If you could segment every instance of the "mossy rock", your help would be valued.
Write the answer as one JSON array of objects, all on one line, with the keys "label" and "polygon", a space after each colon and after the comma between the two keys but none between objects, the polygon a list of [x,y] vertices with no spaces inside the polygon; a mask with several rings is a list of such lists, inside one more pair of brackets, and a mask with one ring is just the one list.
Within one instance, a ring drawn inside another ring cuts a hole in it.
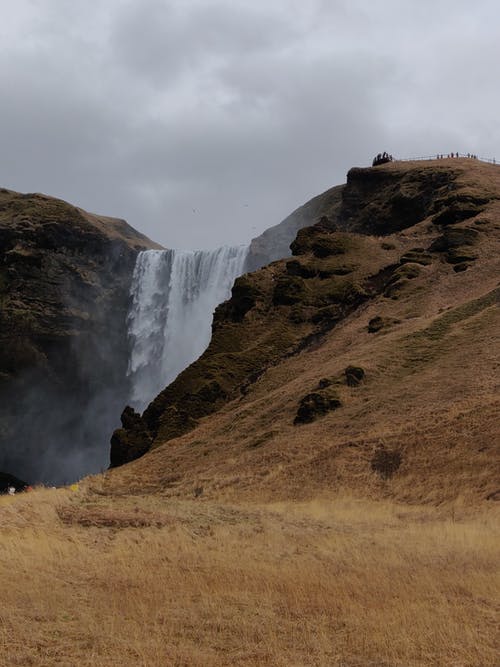
[{"label": "mossy rock", "polygon": [[380,316],[376,316],[369,321],[368,326],[368,333],[375,333],[391,325],[394,321],[388,318]]},{"label": "mossy rock", "polygon": [[369,295],[365,288],[350,278],[346,279],[339,277],[331,280],[324,292],[324,297],[327,302],[332,303],[337,303],[347,305],[357,304],[362,302]]},{"label": "mossy rock", "polygon": [[396,281],[402,278],[413,279],[417,277],[421,274],[422,270],[420,265],[412,263],[405,263],[394,271],[393,276],[393,280]]},{"label": "mossy rock", "polygon": [[424,265],[428,265],[432,263],[433,259],[431,254],[427,252],[422,248],[416,248],[410,250],[406,253],[400,258],[400,263],[403,264],[408,263]]},{"label": "mossy rock", "polygon": [[398,298],[400,294],[408,286],[409,281],[419,276],[421,272],[421,267],[417,264],[412,264],[406,263],[395,270],[384,292],[384,296],[394,299]]},{"label": "mossy rock", "polygon": [[432,222],[437,225],[446,226],[456,224],[474,217],[478,215],[484,211],[484,206],[468,202],[457,202],[445,208],[445,209],[433,217]]},{"label": "mossy rock", "polygon": [[111,438],[110,467],[117,467],[134,460],[142,456],[149,451],[152,443],[152,437],[142,417],[128,405],[124,410],[121,416],[122,428],[115,430]]},{"label": "mossy rock", "polygon": [[334,234],[321,236],[313,241],[311,245],[311,249],[315,257],[320,258],[325,258],[334,255],[338,255],[345,254],[347,251],[349,246],[345,237]]},{"label": "mossy rock", "polygon": [[313,241],[318,237],[324,235],[324,230],[320,227],[318,227],[314,226],[305,227],[299,230],[294,241],[290,244],[290,248],[292,255],[297,256],[303,255],[310,252]]},{"label": "mossy rock", "polygon": [[298,276],[281,275],[278,279],[274,288],[273,295],[273,305],[291,305],[303,301],[306,295],[304,280]]},{"label": "mossy rock", "polygon": [[318,270],[318,277],[323,280],[335,276],[343,276],[348,275],[354,272],[358,267],[357,265],[353,264],[342,264],[337,266],[325,267]]},{"label": "mossy rock", "polygon": [[358,366],[354,366],[350,365],[344,371],[344,373],[347,385],[353,387],[357,386],[364,380],[365,376],[365,372],[363,368]]},{"label": "mossy rock", "polygon": [[452,264],[460,264],[466,262],[472,262],[477,259],[477,255],[473,253],[468,252],[461,248],[452,248],[446,253],[445,258],[447,263]]},{"label": "mossy rock", "polygon": [[436,252],[445,252],[451,249],[456,248],[475,245],[479,237],[479,232],[471,227],[466,227],[464,228],[454,228],[446,229],[443,234],[436,239],[431,245],[429,249]]},{"label": "mossy rock", "polygon": [[231,292],[231,299],[220,305],[216,310],[214,314],[213,327],[217,328],[223,321],[242,322],[247,312],[254,308],[261,293],[255,283],[247,274],[236,279]]},{"label": "mossy rock", "polygon": [[160,441],[164,441],[172,439],[181,435],[193,429],[198,424],[197,419],[184,410],[178,408],[174,405],[170,405],[161,414],[157,436]]},{"label": "mossy rock", "polygon": [[310,423],[331,411],[337,409],[342,405],[339,398],[326,390],[309,393],[301,399],[294,422],[294,425]]},{"label": "mossy rock", "polygon": [[406,279],[403,279],[393,283],[389,286],[388,286],[384,292],[384,296],[393,300],[399,299],[406,289],[410,285],[410,281]]},{"label": "mossy rock", "polygon": [[456,264],[453,266],[453,270],[457,273],[463,272],[467,270],[468,269],[470,265],[466,262],[461,262],[463,263]]}]

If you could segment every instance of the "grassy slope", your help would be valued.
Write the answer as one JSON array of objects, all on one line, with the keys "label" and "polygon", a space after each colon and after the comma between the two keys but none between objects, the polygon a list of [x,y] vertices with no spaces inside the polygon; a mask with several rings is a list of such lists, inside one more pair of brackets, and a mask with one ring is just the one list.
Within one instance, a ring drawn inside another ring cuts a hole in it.
[{"label": "grassy slope", "polygon": [[[238,391],[216,414],[203,418],[196,429],[161,446],[161,428],[156,449],[145,457],[109,475],[109,484],[115,488],[134,489],[143,487],[176,497],[192,496],[193,489],[202,487],[210,497],[236,500],[305,498],[344,487],[377,497],[390,495],[410,502],[454,500],[461,495],[477,502],[500,487],[497,475],[499,394],[498,379],[500,212],[500,169],[458,160],[462,164],[461,191],[487,192],[492,200],[479,216],[453,227],[481,230],[473,249],[477,258],[465,272],[454,272],[454,265],[444,261],[442,253],[432,253],[432,262],[417,267],[420,273],[414,278],[401,280],[394,299],[377,293],[339,323],[320,342],[269,367],[243,395]],[[325,258],[322,265],[357,260],[362,266],[349,276],[306,280],[311,298],[321,302],[322,294],[341,281],[361,282],[382,267],[392,265],[413,247],[428,247],[441,233],[429,218],[399,233],[382,237],[351,237],[364,241],[350,254]],[[315,389],[323,376],[334,379],[343,407],[309,425],[292,425],[300,399]],[[311,332],[310,324],[293,325],[290,320],[291,305],[271,308],[272,319],[266,319],[266,307],[258,307],[246,315],[237,340],[248,330],[261,351],[259,335],[268,337],[278,325],[298,336]],[[216,333],[208,352],[165,392],[170,402],[201,380],[219,354],[213,354],[225,329]],[[386,480],[372,471],[372,461],[380,448],[401,455],[401,466],[394,476]],[[366,370],[366,380],[357,388],[346,387],[342,380],[343,370],[352,363]],[[262,284],[270,273],[270,290],[285,270],[283,261],[258,274]],[[387,324],[378,333],[368,333],[368,322],[379,315]],[[298,257],[305,265],[321,261],[308,255]],[[413,165],[404,165],[404,174],[410,173]]]},{"label": "grassy slope", "polygon": [[[193,430],[162,445],[136,462],[82,482],[77,492],[40,490],[22,497],[0,498],[0,590],[0,665],[188,666],[263,665],[342,667],[495,667],[498,655],[495,616],[499,590],[498,553],[498,504],[485,498],[498,489],[498,307],[499,207],[495,200],[481,216],[481,237],[474,249],[479,258],[462,274],[440,258],[422,267],[420,275],[404,283],[397,299],[379,296],[362,304],[318,343],[268,368],[246,391],[206,417]],[[324,377],[334,378],[343,407],[310,424],[292,426],[298,403]],[[387,252],[389,263],[412,247],[429,245],[438,232],[426,221],[395,238],[384,237],[371,261]],[[467,162],[467,187],[498,191],[498,171]],[[379,449],[399,453],[402,465],[387,479],[371,468]],[[364,367],[367,379],[358,387],[347,387],[340,378],[349,363]],[[367,333],[368,322],[377,315],[388,324],[377,333]]]}]

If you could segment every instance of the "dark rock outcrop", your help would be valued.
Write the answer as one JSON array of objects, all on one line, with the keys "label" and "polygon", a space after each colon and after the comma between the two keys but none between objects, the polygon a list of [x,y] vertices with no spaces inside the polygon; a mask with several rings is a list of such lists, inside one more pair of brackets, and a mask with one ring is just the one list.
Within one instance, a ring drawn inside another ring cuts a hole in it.
[{"label": "dark rock outcrop", "polygon": [[142,417],[128,405],[124,410],[121,416],[122,428],[114,431],[111,440],[110,467],[114,467],[122,465],[140,457],[148,451],[152,442],[152,438]]},{"label": "dark rock outcrop", "polygon": [[342,404],[338,397],[327,387],[320,390],[308,394],[301,399],[294,421],[294,425],[310,423],[331,411],[339,408]]},{"label": "dark rock outcrop", "polygon": [[465,270],[470,262],[476,261],[477,256],[471,248],[478,242],[479,236],[479,232],[473,228],[467,227],[447,227],[444,231],[431,245],[429,249],[436,252],[443,253],[445,260],[449,263],[455,265],[455,271],[459,272]]},{"label": "dark rock outcrop", "polygon": [[434,165],[430,168],[426,165],[403,172],[394,163],[376,168],[354,168],[348,172],[346,185],[342,192],[342,201],[338,224],[351,231],[382,235],[391,234],[419,223],[436,211],[436,202],[446,194],[457,188],[456,181],[460,172],[450,167],[441,167]]},{"label": "dark rock outcrop", "polygon": [[347,385],[353,387],[357,386],[364,380],[365,376],[365,372],[363,368],[356,366],[349,365],[344,371],[344,373]]},{"label": "dark rock outcrop", "polygon": [[337,220],[338,212],[340,207],[343,184],[334,187],[315,197],[297,209],[280,223],[268,229],[261,235],[251,241],[246,267],[246,271],[253,271],[270,263],[290,256],[290,245],[295,238],[299,230],[320,222],[324,225],[333,224],[333,220]]},{"label": "dark rock outcrop", "polygon": [[138,251],[156,246],[123,221],[89,214],[60,200],[38,194],[25,195],[0,189],[0,468],[34,481],[65,482],[93,469],[97,470],[107,464],[106,441],[127,396],[126,371],[128,352],[125,322],[132,273]]}]

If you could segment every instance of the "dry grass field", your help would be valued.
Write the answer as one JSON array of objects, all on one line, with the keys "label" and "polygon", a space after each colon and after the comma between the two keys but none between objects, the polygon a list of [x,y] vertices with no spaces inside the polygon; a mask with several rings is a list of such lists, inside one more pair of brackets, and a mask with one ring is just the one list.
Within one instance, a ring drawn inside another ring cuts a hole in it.
[{"label": "dry grass field", "polygon": [[226,665],[358,667],[493,667],[498,665],[497,620],[499,596],[498,512],[489,504],[472,517],[460,502],[436,508],[385,501],[368,502],[345,495],[319,498],[305,502],[230,505],[198,500],[177,501],[156,495],[111,497],[95,492],[103,486],[101,477],[83,484],[77,492],[40,490],[0,502],[2,537],[0,545],[0,665],[120,667],[124,665],[201,667]]}]

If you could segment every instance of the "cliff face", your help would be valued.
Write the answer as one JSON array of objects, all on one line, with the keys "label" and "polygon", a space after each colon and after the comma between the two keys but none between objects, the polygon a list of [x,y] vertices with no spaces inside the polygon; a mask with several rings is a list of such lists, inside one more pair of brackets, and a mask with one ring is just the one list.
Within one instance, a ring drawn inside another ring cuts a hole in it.
[{"label": "cliff face", "polygon": [[113,424],[112,412],[126,397],[125,375],[127,360],[127,347],[125,322],[130,282],[137,252],[155,245],[123,221],[89,214],[60,200],[38,194],[25,195],[0,189],[0,470],[18,475],[31,482],[42,481],[59,482],[74,478],[84,471],[106,462],[105,433]]},{"label": "cliff face", "polygon": [[329,189],[323,193],[313,198],[305,204],[297,209],[280,223],[268,229],[262,234],[251,241],[247,262],[246,271],[251,272],[270,263],[291,256],[290,245],[300,229],[317,223],[320,219],[325,218],[333,220],[337,220],[344,185],[339,185]]},{"label": "cliff face", "polygon": [[127,469],[114,473],[109,483],[134,487],[134,476],[144,485],[174,494],[191,493],[193,484],[203,481],[204,493],[255,493],[255,485],[271,497],[290,497],[320,490],[332,482],[382,491],[394,476],[400,494],[434,493],[443,497],[458,492],[457,480],[467,468],[467,485],[474,478],[475,494],[493,486],[491,470],[494,402],[491,344],[498,301],[498,258],[500,250],[500,168],[457,159],[422,163],[393,163],[375,168],[351,170],[334,215],[300,231],[292,245],[293,256],[237,279],[230,299],[216,310],[212,340],[206,352],[155,399],[142,416],[125,414],[123,426],[113,437],[112,458],[115,466],[150,451]]}]

